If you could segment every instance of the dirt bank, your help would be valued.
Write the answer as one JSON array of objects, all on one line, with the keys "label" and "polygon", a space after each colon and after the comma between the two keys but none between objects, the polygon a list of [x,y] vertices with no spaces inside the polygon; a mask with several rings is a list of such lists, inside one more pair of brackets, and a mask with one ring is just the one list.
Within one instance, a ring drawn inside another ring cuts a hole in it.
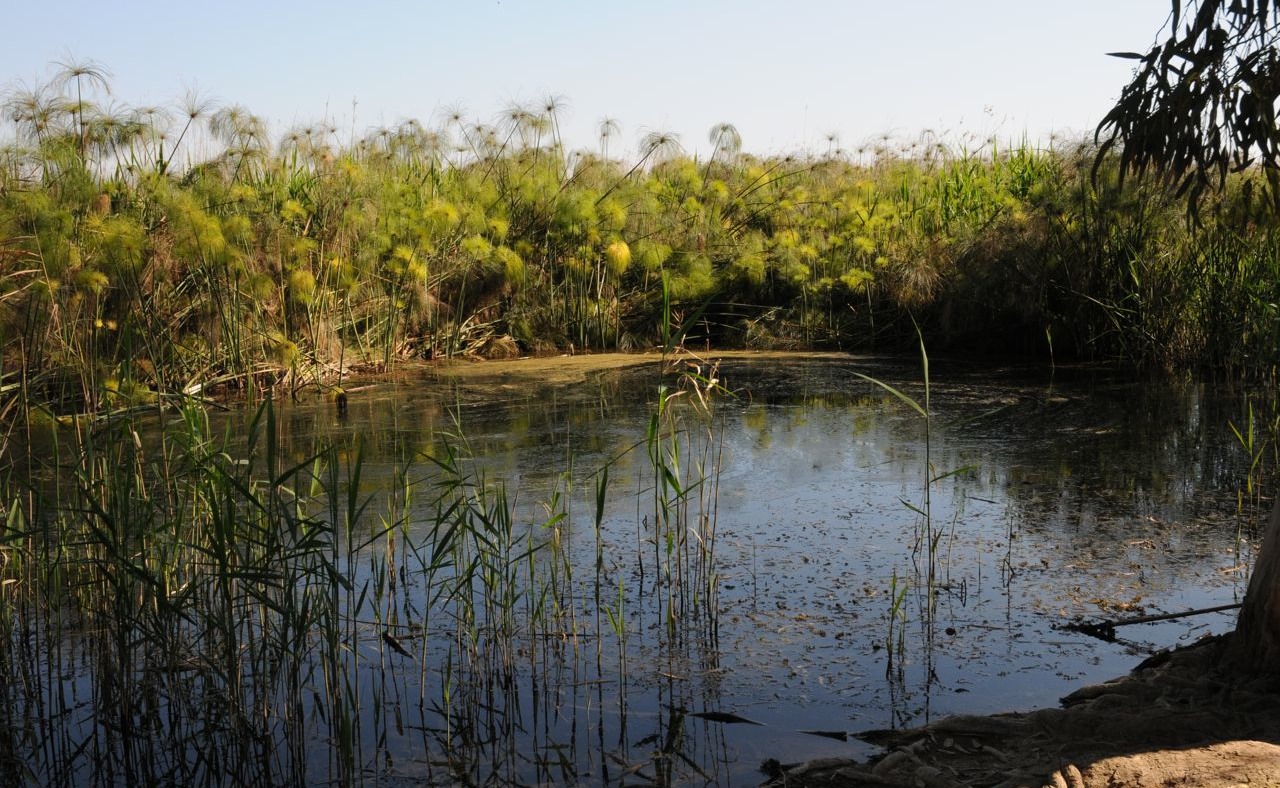
[{"label": "dirt bank", "polygon": [[[542,382],[562,384],[581,381],[590,373],[639,365],[660,363],[663,357],[656,353],[602,353],[596,354],[550,356],[484,361],[469,359],[438,362],[433,368],[440,375],[462,378],[475,377],[517,377],[532,378]],[[739,359],[814,359],[850,360],[850,354],[832,352],[748,351],[721,350],[698,354],[686,353],[668,355],[667,359],[672,362],[713,363],[720,360]]]},{"label": "dirt bank", "polygon": [[971,786],[1082,788],[1153,788],[1157,786],[1280,786],[1280,683],[1275,679],[1236,676],[1217,669],[1224,638],[1215,638],[1149,659],[1128,676],[1078,691],[1063,699],[1062,707],[1021,714],[951,717],[914,730],[868,732],[863,737],[886,748],[885,754],[867,763],[828,759],[789,767],[773,765],[771,786],[906,786],[932,788]]}]

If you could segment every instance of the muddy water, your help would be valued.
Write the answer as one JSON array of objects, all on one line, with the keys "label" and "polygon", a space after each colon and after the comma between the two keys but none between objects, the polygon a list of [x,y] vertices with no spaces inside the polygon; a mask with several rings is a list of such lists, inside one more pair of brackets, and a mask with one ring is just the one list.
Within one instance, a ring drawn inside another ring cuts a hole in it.
[{"label": "muddy water", "polygon": [[[1074,620],[1113,619],[1236,602],[1243,591],[1251,549],[1236,497],[1248,465],[1227,424],[1242,422],[1244,395],[1203,385],[1151,385],[1092,369],[1025,369],[933,362],[929,423],[896,396],[857,374],[873,375],[923,404],[926,393],[917,364],[834,357],[723,360],[716,375],[733,396],[716,396],[711,421],[688,421],[690,434],[712,437],[684,463],[703,457],[706,496],[696,493],[702,538],[714,532],[715,610],[696,599],[673,632],[659,590],[663,545],[654,537],[653,472],[644,444],[659,386],[677,384],[654,363],[555,374],[555,365],[530,374],[511,367],[425,372],[354,393],[344,415],[324,401],[283,409],[280,420],[299,448],[318,439],[362,445],[371,486],[389,486],[398,467],[428,481],[432,467],[417,456],[440,453],[442,441],[463,444],[490,481],[506,483],[533,541],[545,539],[546,502],[558,490],[567,510],[562,537],[576,630],[558,639],[527,632],[502,680],[480,677],[463,742],[441,702],[438,678],[399,690],[410,697],[433,696],[406,726],[380,727],[378,775],[441,778],[443,766],[476,781],[748,783],[763,757],[786,761],[870,753],[851,733],[914,724],[943,715],[1051,706],[1072,689],[1126,672],[1147,652],[1231,628],[1230,613],[1124,628],[1112,644],[1059,628]],[[598,532],[595,526],[595,479],[607,463],[611,480]],[[368,669],[364,681],[385,681],[385,668]],[[451,661],[447,640],[429,661]],[[626,622],[623,636],[600,612]]]}]

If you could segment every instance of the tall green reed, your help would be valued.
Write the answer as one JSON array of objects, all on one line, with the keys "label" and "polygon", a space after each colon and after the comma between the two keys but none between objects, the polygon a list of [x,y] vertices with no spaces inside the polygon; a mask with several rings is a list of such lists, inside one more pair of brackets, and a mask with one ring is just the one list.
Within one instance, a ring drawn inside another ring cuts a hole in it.
[{"label": "tall green reed", "polygon": [[652,537],[657,575],[653,590],[661,604],[666,629],[673,637],[679,634],[687,619],[705,623],[713,634],[716,629],[719,579],[715,561],[717,507],[723,432],[716,429],[715,398],[728,393],[717,378],[717,366],[691,356],[673,362],[680,386],[674,390],[661,385],[646,436],[646,446],[653,475]]},{"label": "tall green reed", "polygon": [[[714,401],[724,393],[714,366],[686,357],[674,391],[662,392],[648,448],[655,490],[650,518],[659,574],[650,590],[630,579],[636,557],[611,545],[620,527],[611,494],[620,458],[596,474],[591,530],[574,534],[572,471],[538,503],[527,505],[458,437],[399,462],[390,474],[369,474],[359,440],[335,445],[292,436],[270,396],[237,428],[216,428],[205,405],[194,398],[169,400],[167,409],[122,409],[100,419],[69,420],[56,447],[73,474],[46,489],[32,481],[27,500],[8,487],[0,546],[0,631],[6,631],[3,685],[12,730],[23,732],[11,749],[14,773],[29,771],[35,783],[76,784],[97,773],[105,780],[306,783],[322,780],[352,785],[394,771],[389,759],[415,730],[443,779],[515,779],[526,772],[513,750],[531,703],[545,719],[565,713],[550,698],[614,674],[626,675],[637,618],[653,614],[663,622],[665,658],[685,661],[688,647],[714,644],[719,603],[716,506],[723,448]],[[573,763],[548,764],[546,773],[573,780]],[[573,551],[594,544],[594,572]],[[673,725],[673,759],[687,732]],[[544,732],[546,753],[559,745]]]},{"label": "tall green reed", "polygon": [[[250,423],[247,445],[231,454],[225,441],[212,437],[204,411],[188,401],[160,434],[142,437],[143,425],[128,417],[85,428],[73,440],[75,463],[71,489],[38,490],[32,520],[9,518],[5,539],[23,558],[6,563],[4,583],[21,602],[25,619],[48,636],[25,644],[25,657],[61,667],[39,693],[54,709],[39,726],[50,744],[44,756],[25,765],[42,783],[80,782],[96,772],[118,780],[202,782],[213,780],[301,779],[307,772],[306,729],[312,724],[296,702],[316,665],[310,658],[313,644],[324,644],[321,666],[333,677],[312,707],[324,717],[335,754],[334,773],[347,780],[354,774],[356,732],[343,713],[353,705],[339,673],[350,671],[342,636],[352,635],[344,613],[352,603],[335,558],[340,524],[324,519],[320,500],[339,497],[338,476],[324,477],[325,450],[295,463],[284,459],[270,400]],[[86,707],[65,694],[82,681],[93,690],[93,702]],[[38,575],[12,573],[27,563],[40,567]]]}]

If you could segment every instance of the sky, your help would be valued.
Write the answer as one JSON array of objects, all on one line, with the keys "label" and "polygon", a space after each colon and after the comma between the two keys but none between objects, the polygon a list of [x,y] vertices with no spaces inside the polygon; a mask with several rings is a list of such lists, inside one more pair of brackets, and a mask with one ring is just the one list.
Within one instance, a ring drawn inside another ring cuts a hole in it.
[{"label": "sky", "polygon": [[754,0],[455,0],[451,2],[284,0],[179,2],[173,1],[14,2],[4,12],[9,33],[0,52],[0,83],[6,91],[49,81],[58,61],[91,59],[111,70],[112,100],[133,106],[173,104],[190,89],[224,104],[239,104],[268,120],[274,132],[326,120],[340,130],[340,141],[413,117],[430,126],[457,107],[473,120],[490,123],[515,102],[541,106],[549,95],[562,98],[562,132],[569,147],[597,149],[599,120],[614,117],[623,129],[609,152],[625,155],[647,131],[675,132],[688,152],[708,152],[707,132],[717,123],[733,123],[746,151],[761,154],[827,151],[831,134],[849,152],[884,135],[907,141],[928,130],[952,141],[1076,138],[1091,132],[1126,83],[1134,63],[1104,53],[1147,50],[1169,14],[1169,0],[792,0],[785,2]]}]

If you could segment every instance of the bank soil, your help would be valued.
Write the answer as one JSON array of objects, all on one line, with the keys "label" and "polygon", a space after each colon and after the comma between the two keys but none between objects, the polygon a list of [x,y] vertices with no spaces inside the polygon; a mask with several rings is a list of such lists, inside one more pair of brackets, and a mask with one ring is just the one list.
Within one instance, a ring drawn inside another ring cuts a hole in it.
[{"label": "bank soil", "polygon": [[656,364],[665,361],[680,370],[700,368],[703,374],[714,364],[728,359],[773,360],[822,359],[846,362],[855,357],[843,352],[720,350],[697,353],[680,349],[664,356],[657,353],[607,353],[534,357],[485,361],[472,358],[445,361],[432,366],[438,375],[457,379],[480,378],[506,378],[533,379],[542,383],[565,384],[580,382],[595,373],[647,364]]},{"label": "bank soil", "polygon": [[956,788],[960,786],[998,786],[1002,788],[1122,788],[1256,786],[1280,786],[1280,682],[1273,678],[1234,675],[1220,667],[1225,638],[1211,638],[1189,647],[1150,658],[1128,676],[1079,690],[1063,699],[1061,708],[988,716],[955,716],[911,730],[867,732],[862,738],[885,747],[885,753],[867,763],[830,759],[789,766],[765,763],[771,786]]}]

